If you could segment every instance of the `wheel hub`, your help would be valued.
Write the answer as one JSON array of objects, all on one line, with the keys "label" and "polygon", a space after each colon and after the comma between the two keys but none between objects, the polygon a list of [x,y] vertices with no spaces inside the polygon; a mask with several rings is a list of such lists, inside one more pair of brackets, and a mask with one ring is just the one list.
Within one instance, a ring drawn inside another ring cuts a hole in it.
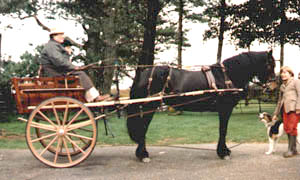
[{"label": "wheel hub", "polygon": [[64,136],[65,135],[65,131],[64,128],[59,128],[57,132],[58,135],[60,136]]}]

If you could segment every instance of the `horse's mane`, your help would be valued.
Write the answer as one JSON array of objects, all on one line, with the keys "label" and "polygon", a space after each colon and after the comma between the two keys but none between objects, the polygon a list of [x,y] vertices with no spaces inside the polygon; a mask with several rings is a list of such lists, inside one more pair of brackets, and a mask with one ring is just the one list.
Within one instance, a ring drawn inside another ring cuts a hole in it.
[{"label": "horse's mane", "polygon": [[224,65],[228,67],[230,70],[230,67],[233,68],[237,66],[240,68],[248,68],[262,63],[262,59],[266,59],[267,53],[266,51],[260,52],[255,52],[251,51],[249,52],[245,52],[227,59],[223,61]]},{"label": "horse's mane", "polygon": [[223,63],[227,70],[231,79],[237,83],[241,86],[243,86],[249,81],[256,75],[258,71],[263,71],[264,69],[264,65],[266,62],[268,53],[265,51],[261,52],[245,52],[227,59],[223,61]]}]

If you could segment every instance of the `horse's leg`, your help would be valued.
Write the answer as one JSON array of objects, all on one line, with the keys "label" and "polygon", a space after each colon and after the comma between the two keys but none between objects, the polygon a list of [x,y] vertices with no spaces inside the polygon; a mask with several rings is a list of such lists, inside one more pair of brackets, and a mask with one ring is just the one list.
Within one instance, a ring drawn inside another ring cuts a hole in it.
[{"label": "horse's leg", "polygon": [[128,132],[131,139],[138,144],[138,146],[135,153],[137,158],[143,162],[150,162],[149,153],[147,152],[145,138],[146,140],[146,133],[148,129],[148,127],[151,121],[154,114],[154,112],[148,112],[156,109],[158,105],[156,104],[151,103],[146,105],[141,106],[137,104],[129,105],[127,110],[128,114],[127,123]]},{"label": "horse's leg", "polygon": [[219,118],[219,139],[217,148],[217,152],[218,156],[222,159],[228,159],[230,158],[230,154],[231,152],[226,145],[226,139],[228,123],[230,117],[232,113],[233,107],[232,105],[228,104],[223,104],[218,107]]}]

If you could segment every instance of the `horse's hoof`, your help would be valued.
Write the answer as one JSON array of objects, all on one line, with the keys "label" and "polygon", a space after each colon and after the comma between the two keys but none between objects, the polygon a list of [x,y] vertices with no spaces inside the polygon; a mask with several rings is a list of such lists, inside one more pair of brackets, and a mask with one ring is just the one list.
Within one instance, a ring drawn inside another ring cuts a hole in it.
[{"label": "horse's hoof", "polygon": [[267,155],[271,155],[273,153],[269,151],[264,153]]},{"label": "horse's hoof", "polygon": [[152,160],[151,159],[147,157],[148,158],[143,158],[142,161],[144,163],[148,163]]},{"label": "horse's hoof", "polygon": [[226,160],[230,160],[232,158],[229,156],[224,156],[223,159]]}]

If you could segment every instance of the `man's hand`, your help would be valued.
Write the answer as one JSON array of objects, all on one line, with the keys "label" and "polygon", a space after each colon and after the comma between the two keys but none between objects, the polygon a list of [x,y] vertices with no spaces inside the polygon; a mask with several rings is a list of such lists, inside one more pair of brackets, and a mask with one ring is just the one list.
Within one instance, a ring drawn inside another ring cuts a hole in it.
[{"label": "man's hand", "polygon": [[296,114],[300,114],[300,110],[296,110]]}]

